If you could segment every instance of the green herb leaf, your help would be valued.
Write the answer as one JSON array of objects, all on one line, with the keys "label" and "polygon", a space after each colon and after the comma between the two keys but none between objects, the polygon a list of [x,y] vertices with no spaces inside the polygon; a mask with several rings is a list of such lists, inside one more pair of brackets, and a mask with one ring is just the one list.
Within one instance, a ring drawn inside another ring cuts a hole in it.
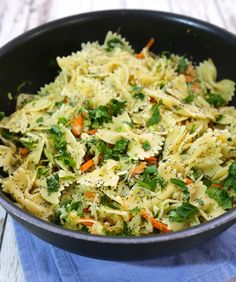
[{"label": "green herb leaf", "polygon": [[193,175],[195,180],[199,179],[201,177],[202,173],[199,169],[193,169]]},{"label": "green herb leaf", "polygon": [[216,187],[208,187],[206,190],[206,194],[211,198],[215,200],[218,204],[221,207],[225,209],[229,209],[233,207],[233,200],[224,189]]},{"label": "green herb leaf", "polygon": [[184,102],[188,104],[190,104],[194,101],[195,97],[195,95],[193,94],[192,94],[188,95],[188,96],[184,98]]},{"label": "green herb leaf", "polygon": [[0,112],[0,121],[5,117],[5,113],[1,111]]},{"label": "green herb leaf", "polygon": [[66,125],[68,121],[65,117],[59,117],[58,120],[58,124],[61,124]]},{"label": "green herb leaf", "polygon": [[115,48],[121,48],[121,50],[124,46],[124,43],[118,38],[114,38],[110,39],[108,42],[107,40],[106,46],[107,44],[106,51],[110,51],[109,52],[113,50]]},{"label": "green herb leaf", "polygon": [[119,159],[122,155],[126,154],[127,150],[128,150],[129,140],[123,138],[117,141],[112,149],[112,156],[117,159]]},{"label": "green herb leaf", "polygon": [[205,96],[205,100],[211,105],[216,106],[214,107],[219,107],[225,105],[226,102],[225,101],[221,95],[212,93],[207,93]]},{"label": "green herb leaf", "polygon": [[236,193],[236,161],[235,161],[230,165],[227,178],[224,181],[224,186],[226,190],[228,190],[232,188]]},{"label": "green herb leaf", "polygon": [[134,98],[138,100],[138,99],[143,101],[145,97],[146,96],[142,93],[135,93],[133,96]]},{"label": "green herb leaf", "polygon": [[154,106],[153,104],[152,110],[151,108],[152,114],[151,118],[147,121],[146,126],[149,127],[155,124],[158,124],[160,122],[161,118],[161,117],[158,106],[156,103]]},{"label": "green herb leaf", "polygon": [[142,145],[143,149],[146,151],[151,149],[151,147],[150,143],[146,140]]},{"label": "green herb leaf", "polygon": [[184,197],[187,201],[189,198],[189,193],[188,188],[184,181],[183,181],[179,179],[171,178],[170,182],[175,185],[181,188],[183,192],[184,196]]},{"label": "green herb leaf", "polygon": [[137,183],[142,187],[152,191],[155,191],[158,185],[163,189],[167,186],[168,182],[164,180],[164,178],[159,175],[157,169],[158,168],[154,165],[153,165],[145,168],[144,172],[140,175],[139,174],[139,178],[136,178],[134,179],[136,183]]},{"label": "green herb leaf", "polygon": [[224,115],[220,114],[216,117],[216,120],[217,122],[223,119]]},{"label": "green herb leaf", "polygon": [[49,194],[54,193],[52,192],[57,192],[59,188],[59,177],[58,173],[54,174],[53,176],[46,178],[47,188]]},{"label": "green herb leaf", "polygon": [[63,105],[63,101],[59,101],[61,102],[56,102],[55,105],[55,107],[59,108]]},{"label": "green herb leaf", "polygon": [[109,122],[111,120],[111,116],[110,115],[107,107],[102,105],[101,105],[94,109],[89,111],[89,117],[93,128],[97,128],[105,122]]},{"label": "green herb leaf", "polygon": [[42,123],[44,119],[42,118],[44,117],[40,117],[35,121],[38,123]]},{"label": "green herb leaf", "polygon": [[184,73],[186,70],[188,66],[188,61],[185,59],[187,58],[181,57],[179,61],[179,63],[176,70],[178,73]]},{"label": "green herb leaf", "polygon": [[127,103],[124,99],[124,101],[119,101],[115,99],[113,99],[110,101],[110,105],[113,117],[114,116],[116,116],[122,113],[124,110]]},{"label": "green herb leaf", "polygon": [[199,211],[198,211],[197,207],[196,207],[191,204],[187,202],[183,202],[181,206],[178,208],[174,210],[170,211],[169,215],[168,216],[169,220],[173,222],[184,222],[184,221],[193,219],[196,214],[198,214]]},{"label": "green herb leaf", "polygon": [[47,176],[49,172],[49,168],[44,166],[38,166],[37,169],[37,173],[38,177],[45,176]]}]

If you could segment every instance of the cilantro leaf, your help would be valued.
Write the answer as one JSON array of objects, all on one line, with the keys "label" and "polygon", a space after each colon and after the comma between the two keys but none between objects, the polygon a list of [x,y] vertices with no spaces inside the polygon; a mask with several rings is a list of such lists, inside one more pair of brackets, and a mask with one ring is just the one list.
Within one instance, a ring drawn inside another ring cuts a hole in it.
[{"label": "cilantro leaf", "polygon": [[151,149],[151,147],[150,143],[146,140],[142,145],[143,149],[146,151]]},{"label": "cilantro leaf", "polygon": [[142,89],[142,87],[137,85],[133,85],[132,87],[133,93],[133,97],[136,99],[144,100],[145,96],[142,92],[143,87]]},{"label": "cilantro leaf", "polygon": [[76,163],[75,162],[72,158],[67,151],[67,143],[65,139],[64,133],[62,132],[60,127],[58,125],[54,125],[50,128],[49,132],[51,135],[55,149],[58,153],[59,155],[56,156],[58,160],[62,161],[65,165],[72,168],[75,167]]},{"label": "cilantro leaf", "polygon": [[207,93],[205,96],[205,100],[211,105],[216,106],[214,107],[219,107],[225,105],[225,101],[221,95],[212,93]]},{"label": "cilantro leaf", "polygon": [[96,108],[89,111],[89,117],[93,128],[97,128],[105,122],[109,122],[111,120],[111,116],[110,115],[107,107],[102,105],[101,105]]},{"label": "cilantro leaf", "polygon": [[179,179],[171,178],[170,182],[175,185],[181,188],[183,192],[184,196],[184,197],[187,201],[189,198],[189,193],[188,188],[184,181],[183,181]]},{"label": "cilantro leaf", "polygon": [[151,118],[147,121],[146,126],[149,127],[160,122],[161,118],[161,117],[158,106],[156,103],[154,106],[153,104],[152,110],[151,108],[152,114]]},{"label": "cilantro leaf", "polygon": [[107,45],[106,50],[106,51],[110,52],[111,51],[115,48],[121,48],[121,50],[124,46],[124,43],[118,38],[113,38],[109,40],[108,40],[106,44]]},{"label": "cilantro leaf", "polygon": [[230,165],[227,178],[224,181],[224,186],[226,190],[230,189],[232,188],[236,193],[236,161],[235,161]]},{"label": "cilantro leaf", "polygon": [[123,112],[125,107],[127,103],[124,99],[124,101],[119,101],[115,99],[113,99],[110,101],[110,105],[113,117],[114,116],[116,116],[122,113]]},{"label": "cilantro leaf", "polygon": [[58,120],[58,124],[61,124],[66,125],[68,121],[67,120],[65,117],[59,117]]},{"label": "cilantro leaf", "polygon": [[206,190],[206,194],[211,198],[215,200],[218,204],[221,207],[225,209],[229,209],[233,207],[233,200],[224,189],[216,187],[208,187]]},{"label": "cilantro leaf", "polygon": [[46,179],[48,194],[50,194],[54,192],[57,192],[59,188],[59,177],[58,173],[54,174],[53,176],[46,178]]},{"label": "cilantro leaf", "polygon": [[113,158],[118,159],[123,155],[126,154],[127,150],[128,150],[129,140],[123,138],[117,141],[112,149],[112,154]]},{"label": "cilantro leaf", "polygon": [[173,222],[184,222],[184,221],[193,219],[195,215],[199,212],[197,208],[191,204],[187,202],[183,202],[181,206],[178,208],[174,210],[170,211],[170,212],[168,216],[169,220]]},{"label": "cilantro leaf", "polygon": [[107,145],[103,142],[100,142],[98,145],[98,150],[101,154],[102,153],[104,159],[113,159],[118,160],[124,156],[126,155],[128,148],[129,144],[129,140],[122,138],[115,143],[113,147]]},{"label": "cilantro leaf", "polygon": [[35,121],[38,123],[42,123],[44,119],[42,118],[44,117],[40,117]]},{"label": "cilantro leaf", "polygon": [[184,73],[186,70],[188,66],[188,61],[185,59],[187,58],[181,57],[178,64],[176,71],[179,73]]},{"label": "cilantro leaf", "polygon": [[136,99],[138,99],[143,101],[145,97],[146,96],[142,93],[136,93],[132,96]]},{"label": "cilantro leaf", "polygon": [[184,98],[184,102],[188,104],[190,104],[194,101],[195,97],[195,95],[193,94],[192,94],[188,95],[188,96]]},{"label": "cilantro leaf", "polygon": [[2,111],[0,111],[0,121],[5,117],[5,113]]},{"label": "cilantro leaf", "polygon": [[151,166],[146,167],[144,171],[139,177],[134,179],[136,183],[137,183],[142,187],[152,191],[155,191],[158,184],[163,190],[167,185],[167,181],[165,181],[163,177],[161,177],[158,173],[157,168],[155,165],[151,165]]}]

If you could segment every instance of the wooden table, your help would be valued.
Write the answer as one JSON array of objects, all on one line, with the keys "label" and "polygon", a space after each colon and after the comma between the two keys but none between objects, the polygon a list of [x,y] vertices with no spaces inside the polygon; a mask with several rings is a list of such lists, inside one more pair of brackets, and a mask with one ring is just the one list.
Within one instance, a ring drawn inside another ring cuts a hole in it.
[{"label": "wooden table", "polygon": [[[164,11],[168,11],[189,16],[210,22],[226,29],[236,34],[236,0],[109,0],[19,0],[0,0],[0,46],[22,33],[30,29],[52,20],[71,15],[81,13],[98,10],[116,9],[125,8],[148,9]],[[24,281],[24,277],[16,245],[15,236],[11,219],[0,206],[0,282]]]}]

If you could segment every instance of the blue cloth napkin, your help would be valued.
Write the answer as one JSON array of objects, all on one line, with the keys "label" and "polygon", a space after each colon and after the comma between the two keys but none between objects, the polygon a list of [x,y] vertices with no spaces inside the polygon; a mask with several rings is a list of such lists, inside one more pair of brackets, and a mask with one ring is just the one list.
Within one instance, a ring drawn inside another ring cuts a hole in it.
[{"label": "blue cloth napkin", "polygon": [[236,224],[219,236],[202,246],[178,255],[169,257],[143,261],[123,262],[107,261],[88,258],[73,254],[62,250],[52,246],[39,239],[25,230],[22,226],[15,222],[14,223],[19,252],[25,276],[26,282],[82,282],[145,282],[152,281],[169,282],[184,282],[188,281],[201,282],[217,282],[230,281],[234,276],[236,279]]}]

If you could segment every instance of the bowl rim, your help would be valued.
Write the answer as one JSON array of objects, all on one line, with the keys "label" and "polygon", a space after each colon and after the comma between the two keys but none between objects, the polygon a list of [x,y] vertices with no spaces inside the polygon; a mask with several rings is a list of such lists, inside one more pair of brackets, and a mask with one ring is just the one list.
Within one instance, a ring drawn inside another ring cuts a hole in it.
[{"label": "bowl rim", "polygon": [[[58,225],[46,221],[33,215],[19,207],[5,195],[0,188],[0,203],[6,210],[8,212],[25,223],[27,223],[55,234],[59,234],[66,237],[87,241],[99,243],[122,244],[143,244],[174,241],[206,232],[222,225],[226,224],[231,225],[236,222],[236,208],[234,208],[222,215],[210,221],[187,229],[166,234],[131,237],[124,237],[101,235],[97,235],[66,229]],[[112,10],[108,10],[84,13],[62,18],[43,24],[20,35],[10,41],[0,48],[0,59],[17,46],[43,33],[48,30],[53,30],[54,28],[58,28],[64,25],[68,25],[74,22],[86,21],[94,17],[104,17],[113,15],[120,16],[151,16],[158,17],[167,21],[183,23],[187,27],[193,27],[210,32],[218,33],[217,35],[227,41],[232,40],[236,42],[236,35],[217,26],[200,20],[185,16],[167,12],[163,12],[151,10],[131,9],[116,9]]]}]

